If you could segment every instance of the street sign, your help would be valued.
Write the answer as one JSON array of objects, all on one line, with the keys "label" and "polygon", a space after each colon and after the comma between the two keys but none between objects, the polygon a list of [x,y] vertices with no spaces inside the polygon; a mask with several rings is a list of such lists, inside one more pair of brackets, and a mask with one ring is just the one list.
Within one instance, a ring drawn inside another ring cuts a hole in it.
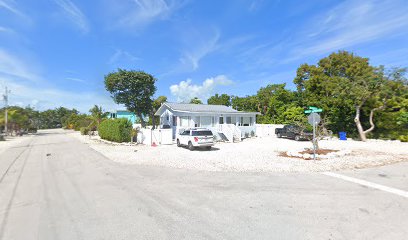
[{"label": "street sign", "polygon": [[323,112],[323,109],[322,109],[315,107],[309,106],[309,109],[304,111],[305,114],[314,113]]},{"label": "street sign", "polygon": [[318,124],[319,122],[320,124],[321,119],[319,114],[317,113],[312,113],[308,116],[308,120],[309,124],[313,125],[313,126]]},{"label": "street sign", "polygon": [[[316,131],[316,127],[321,120],[320,115],[312,110],[312,112],[308,117],[308,121],[313,127],[313,159],[316,160],[316,150],[317,146]],[[316,111],[319,110],[323,110],[321,109],[316,109]]]}]

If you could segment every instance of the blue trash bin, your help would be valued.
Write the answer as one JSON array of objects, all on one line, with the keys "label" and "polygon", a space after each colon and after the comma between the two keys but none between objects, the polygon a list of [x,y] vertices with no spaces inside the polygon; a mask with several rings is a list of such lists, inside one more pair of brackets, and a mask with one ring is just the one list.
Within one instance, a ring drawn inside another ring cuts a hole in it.
[{"label": "blue trash bin", "polygon": [[339,139],[342,140],[347,140],[346,133],[347,132],[339,132]]}]

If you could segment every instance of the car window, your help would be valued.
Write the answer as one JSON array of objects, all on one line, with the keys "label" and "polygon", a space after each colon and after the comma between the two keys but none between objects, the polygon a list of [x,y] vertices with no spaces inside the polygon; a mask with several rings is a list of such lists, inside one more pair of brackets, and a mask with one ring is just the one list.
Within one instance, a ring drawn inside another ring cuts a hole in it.
[{"label": "car window", "polygon": [[192,136],[211,136],[213,135],[211,131],[207,130],[203,130],[205,131],[192,131]]}]

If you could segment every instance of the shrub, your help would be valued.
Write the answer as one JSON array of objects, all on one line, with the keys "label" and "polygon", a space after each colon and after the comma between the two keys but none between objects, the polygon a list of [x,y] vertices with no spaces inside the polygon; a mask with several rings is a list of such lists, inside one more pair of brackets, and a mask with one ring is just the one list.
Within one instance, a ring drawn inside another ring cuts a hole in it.
[{"label": "shrub", "polygon": [[31,127],[27,129],[28,133],[37,133],[37,128],[33,127]]},{"label": "shrub", "polygon": [[402,142],[408,142],[408,135],[402,135],[398,137],[398,141],[399,140]]},{"label": "shrub", "polygon": [[79,131],[82,127],[88,127],[91,123],[93,121],[87,118],[81,118],[83,119],[78,119],[74,124],[74,129],[75,131]]},{"label": "shrub", "polygon": [[81,127],[80,130],[81,135],[88,135],[90,129],[87,127]]},{"label": "shrub", "polygon": [[118,119],[107,119],[101,122],[98,128],[98,132],[100,137],[103,139],[116,142],[129,142],[131,138],[132,125],[131,122],[126,119],[120,118]]}]

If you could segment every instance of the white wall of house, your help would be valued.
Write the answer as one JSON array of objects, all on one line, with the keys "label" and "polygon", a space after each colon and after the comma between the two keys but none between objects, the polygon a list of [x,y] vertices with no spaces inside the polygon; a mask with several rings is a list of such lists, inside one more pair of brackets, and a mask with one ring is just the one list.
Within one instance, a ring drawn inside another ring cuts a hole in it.
[{"label": "white wall of house", "polygon": [[212,130],[215,135],[218,131],[218,124],[234,124],[240,129],[242,133],[242,137],[250,136],[256,133],[256,125],[255,127],[256,115],[254,114],[220,114],[200,113],[178,112],[173,112],[168,109],[166,109],[160,117],[160,125],[163,129],[163,125],[169,125],[173,130],[173,139],[181,131],[187,128],[198,127],[203,127],[208,128]]}]

